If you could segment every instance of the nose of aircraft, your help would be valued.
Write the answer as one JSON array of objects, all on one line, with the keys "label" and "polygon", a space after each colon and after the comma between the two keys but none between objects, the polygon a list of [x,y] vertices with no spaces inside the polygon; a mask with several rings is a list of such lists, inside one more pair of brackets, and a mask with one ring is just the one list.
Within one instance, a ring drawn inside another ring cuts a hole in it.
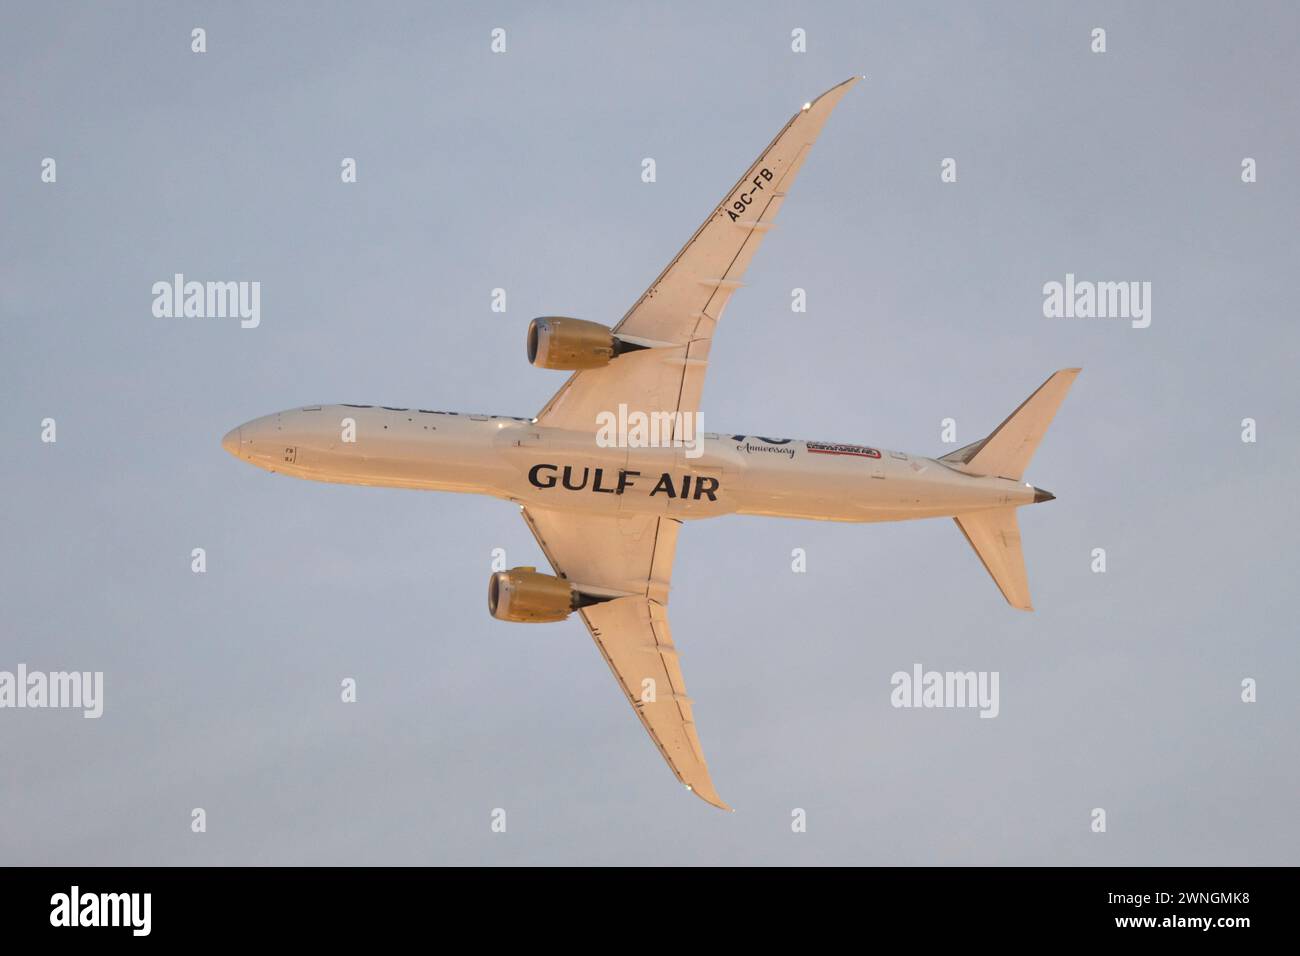
[{"label": "nose of aircraft", "polygon": [[225,451],[237,457],[239,456],[241,439],[241,428],[236,427],[225,434],[222,440],[222,446]]}]

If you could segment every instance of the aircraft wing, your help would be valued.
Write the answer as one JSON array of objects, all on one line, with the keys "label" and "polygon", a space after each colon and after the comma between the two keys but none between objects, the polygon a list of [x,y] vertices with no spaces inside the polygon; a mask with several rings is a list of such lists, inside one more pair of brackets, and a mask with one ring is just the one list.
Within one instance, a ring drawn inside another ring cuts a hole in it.
[{"label": "aircraft wing", "polygon": [[578,611],[632,707],[677,778],[703,800],[722,809],[729,809],[714,789],[698,737],[677,654],[669,627],[666,605],[680,521],[649,515],[587,515],[525,507],[522,514],[556,573],[576,585],[619,596]]},{"label": "aircraft wing", "polygon": [[752,257],[775,218],[799,170],[834,107],[859,77],[853,77],[823,94],[796,113],[614,329],[622,338],[651,347],[623,354],[606,367],[575,372],[537,416],[538,424],[580,431],[595,431],[597,412],[615,411],[620,403],[640,412],[698,412],[712,335],[731,294],[739,287]]}]

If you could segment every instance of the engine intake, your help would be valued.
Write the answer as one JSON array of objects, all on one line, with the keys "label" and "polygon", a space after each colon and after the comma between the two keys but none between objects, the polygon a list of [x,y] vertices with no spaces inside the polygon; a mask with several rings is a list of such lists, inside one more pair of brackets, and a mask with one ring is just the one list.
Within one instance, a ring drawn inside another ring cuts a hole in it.
[{"label": "engine intake", "polygon": [[577,370],[598,368],[607,365],[617,356],[624,352],[644,347],[620,340],[608,327],[598,323],[572,318],[555,316],[535,318],[530,324],[527,336],[527,353],[529,362],[537,367],[561,370]]},{"label": "engine intake", "polygon": [[488,604],[491,615],[497,619],[522,623],[539,623],[563,621],[575,610],[607,599],[582,593],[566,580],[547,574],[538,572],[532,567],[519,567],[492,574],[489,580]]}]

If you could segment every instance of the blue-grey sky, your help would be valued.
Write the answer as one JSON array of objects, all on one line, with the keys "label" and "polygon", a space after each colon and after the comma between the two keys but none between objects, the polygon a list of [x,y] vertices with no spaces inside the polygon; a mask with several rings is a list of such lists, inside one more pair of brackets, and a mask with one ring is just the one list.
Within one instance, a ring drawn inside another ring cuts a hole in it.
[{"label": "blue-grey sky", "polygon": [[[1293,613],[1297,556],[1297,176],[1300,16],[1292,4],[731,4],[47,4],[20,1],[2,12],[0,339],[2,502],[0,668],[104,671],[104,714],[0,709],[0,864],[777,864],[1293,864],[1300,862],[1298,653]],[[859,442],[938,456],[941,420],[956,418],[959,444],[982,437],[1057,367],[1085,369],[1025,477],[1059,496],[1020,515],[1036,613],[1009,610],[951,521],[855,526],[731,517],[687,525],[679,540],[672,601],[674,632],[716,788],[738,812],[723,815],[680,789],[625,702],[580,621],[531,627],[491,620],[484,596],[494,547],[516,564],[545,563],[514,506],[490,499],[312,484],[241,466],[218,443],[231,425],[277,409],[325,400],[533,415],[564,379],[525,363],[526,321],[544,313],[615,323],[798,105],[855,72],[868,75],[833,115],[716,335],[703,407],[707,429]],[[262,283],[261,324],[153,317],[151,285],[174,275]],[[890,707],[891,674],[925,668],[1000,672],[1000,715]],[[1152,282],[1152,322],[1044,318],[1042,285],[1065,278]],[[357,159],[358,182],[340,182],[342,158]],[[192,28],[207,29],[207,53],[191,53]],[[943,158],[957,159],[957,183],[939,181]],[[507,52],[489,51],[492,28],[506,29]],[[806,549],[807,573],[791,572],[791,549]],[[191,573],[193,548],[206,548],[207,573]],[[345,677],[357,680],[358,702],[339,701]],[[507,810],[507,833],[490,831],[492,809]],[[1256,159],[1258,182],[1242,183],[1242,158]],[[807,289],[807,313],[790,310],[794,287]],[[207,833],[190,832],[194,807],[207,811]],[[41,442],[42,419],[57,420],[57,443]],[[1107,833],[1092,833],[1092,808],[1106,809]],[[1106,29],[1106,53],[1090,51],[1092,28]],[[1258,681],[1258,702],[1241,702],[1244,678]],[[792,809],[807,811],[807,833],[791,832]],[[507,289],[507,312],[490,311],[495,287]],[[657,182],[641,182],[643,158],[656,159]],[[57,182],[41,182],[43,158],[57,161]]]}]

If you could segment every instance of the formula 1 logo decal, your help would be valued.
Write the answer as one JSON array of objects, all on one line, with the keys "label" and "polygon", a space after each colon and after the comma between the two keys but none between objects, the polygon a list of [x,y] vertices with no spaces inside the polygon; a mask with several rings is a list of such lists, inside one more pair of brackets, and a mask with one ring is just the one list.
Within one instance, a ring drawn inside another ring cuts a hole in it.
[{"label": "formula 1 logo decal", "polygon": [[855,445],[813,442],[805,442],[808,453],[836,455],[844,455],[877,459],[881,459],[881,452],[873,448]]}]

